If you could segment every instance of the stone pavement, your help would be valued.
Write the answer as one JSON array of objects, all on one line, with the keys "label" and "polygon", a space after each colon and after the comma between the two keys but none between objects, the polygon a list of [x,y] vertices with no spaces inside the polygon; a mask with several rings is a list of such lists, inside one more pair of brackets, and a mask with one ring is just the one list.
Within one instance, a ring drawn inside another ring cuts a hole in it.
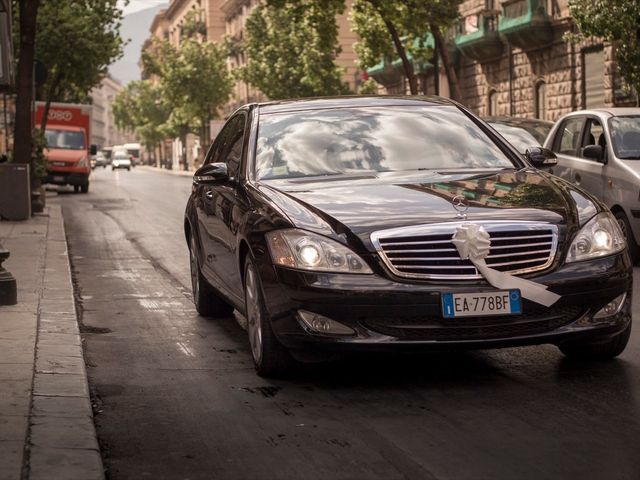
[{"label": "stone pavement", "polygon": [[42,479],[79,480],[105,479],[94,426],[81,340],[77,321],[61,206],[51,201],[44,214],[23,222],[0,222],[0,242],[12,254],[3,266],[17,278],[18,304],[13,306],[0,306],[0,480],[38,480]]}]

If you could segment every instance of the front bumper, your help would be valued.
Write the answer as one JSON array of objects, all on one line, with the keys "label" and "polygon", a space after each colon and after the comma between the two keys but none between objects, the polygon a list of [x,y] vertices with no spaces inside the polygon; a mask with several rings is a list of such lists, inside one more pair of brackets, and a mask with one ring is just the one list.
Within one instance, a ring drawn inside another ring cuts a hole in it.
[{"label": "front bumper", "polygon": [[60,185],[85,185],[89,183],[89,173],[79,172],[61,172],[48,170],[46,175],[43,180],[43,183],[49,184]]},{"label": "front bumper", "polygon": [[[584,341],[603,341],[623,331],[631,320],[632,268],[628,255],[624,253],[610,257],[567,265],[547,274],[539,275],[531,279],[549,286],[550,290],[563,296],[558,302],[549,308],[523,299],[523,315],[511,315],[446,319],[441,314],[441,292],[473,292],[492,291],[493,287],[483,281],[410,283],[386,278],[380,275],[355,275],[308,273],[271,266],[267,253],[260,266],[266,308],[276,335],[282,344],[291,349],[363,350],[465,348],[487,348],[546,343],[557,344]],[[339,322],[353,329],[357,333],[349,336],[326,335],[313,332],[299,319],[298,310],[315,313]],[[593,316],[608,303],[626,292],[627,297],[619,313],[594,321]]]}]

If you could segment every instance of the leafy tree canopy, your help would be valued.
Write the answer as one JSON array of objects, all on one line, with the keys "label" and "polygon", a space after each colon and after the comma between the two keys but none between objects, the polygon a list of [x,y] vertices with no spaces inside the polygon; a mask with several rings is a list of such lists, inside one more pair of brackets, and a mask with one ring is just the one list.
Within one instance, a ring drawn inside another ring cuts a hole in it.
[{"label": "leafy tree canopy", "polygon": [[147,80],[131,82],[117,94],[113,104],[114,120],[120,129],[134,131],[139,139],[150,149],[159,143],[164,137],[164,130],[169,114],[168,108],[163,99],[163,95],[159,85],[155,85]]},{"label": "leafy tree canopy", "polygon": [[[192,130],[197,127],[207,133],[209,120],[218,117],[218,111],[229,99],[233,86],[233,82],[226,65],[226,53],[216,42],[201,42],[190,38],[182,41],[179,48],[164,40],[155,40],[154,45],[155,54],[142,56],[147,73],[158,75],[165,99],[171,111],[170,122],[179,131],[178,125],[187,126]],[[206,134],[202,141],[209,141]]]},{"label": "leafy tree canopy", "polygon": [[100,83],[110,64],[121,56],[124,43],[119,33],[123,13],[117,4],[117,0],[46,0],[41,3],[38,15],[36,38],[36,57],[48,67],[48,79],[41,96],[43,100],[54,101],[78,101],[85,100],[90,90]]},{"label": "leafy tree canopy", "polygon": [[[401,58],[405,75],[409,80],[412,93],[417,94],[414,67],[415,63],[429,60],[433,54],[433,50],[426,42],[427,33],[432,33],[438,41],[443,62],[448,64],[448,56],[443,45],[442,31],[452,26],[459,16],[458,8],[462,0],[354,0],[352,12],[352,28],[360,39],[354,47],[359,59],[359,65],[364,69],[373,67],[383,59]],[[446,65],[451,84],[453,74],[451,65]],[[454,82],[457,89],[457,81],[454,77]]]},{"label": "leafy tree canopy", "polygon": [[335,65],[335,59],[340,52],[336,16],[344,11],[344,0],[269,0],[267,4],[256,7],[248,19],[245,26],[246,40],[243,47],[248,63],[241,72],[241,78],[258,88],[271,99],[308,97],[348,93],[348,86],[341,81],[342,70]]},{"label": "leafy tree canopy", "polygon": [[640,93],[640,2],[627,0],[570,0],[569,6],[570,12],[576,23],[582,37],[592,36],[601,37],[608,41],[616,42],[616,57],[621,75],[630,86],[634,87],[636,91]]}]

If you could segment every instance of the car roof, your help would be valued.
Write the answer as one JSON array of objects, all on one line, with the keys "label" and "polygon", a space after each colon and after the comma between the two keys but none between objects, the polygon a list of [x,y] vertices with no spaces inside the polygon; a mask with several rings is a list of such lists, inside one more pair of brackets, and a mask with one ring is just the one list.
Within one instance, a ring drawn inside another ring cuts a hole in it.
[{"label": "car roof", "polygon": [[350,107],[369,107],[373,106],[377,107],[390,106],[431,106],[454,105],[456,104],[447,98],[433,96],[349,96],[325,97],[285,100],[266,102],[258,104],[261,114],[323,109],[341,108]]}]

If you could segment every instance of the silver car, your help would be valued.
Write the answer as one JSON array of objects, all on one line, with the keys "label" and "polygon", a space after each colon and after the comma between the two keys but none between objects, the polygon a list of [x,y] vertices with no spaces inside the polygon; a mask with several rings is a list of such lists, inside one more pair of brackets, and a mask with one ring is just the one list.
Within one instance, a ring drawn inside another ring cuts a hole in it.
[{"label": "silver car", "polygon": [[559,160],[553,169],[553,173],[580,186],[604,202],[614,214],[628,241],[630,253],[634,262],[639,259],[640,226],[640,108],[604,108],[573,112],[559,119],[547,137],[544,146],[554,152]]}]

